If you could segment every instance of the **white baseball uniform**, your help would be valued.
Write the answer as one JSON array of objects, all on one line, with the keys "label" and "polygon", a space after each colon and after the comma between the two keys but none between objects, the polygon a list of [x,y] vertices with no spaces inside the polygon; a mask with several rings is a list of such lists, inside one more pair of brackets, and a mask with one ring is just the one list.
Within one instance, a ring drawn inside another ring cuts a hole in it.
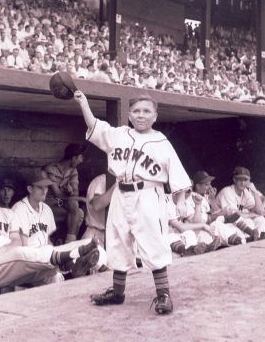
[{"label": "white baseball uniform", "polygon": [[265,218],[262,216],[257,214],[251,213],[251,209],[255,208],[255,199],[253,195],[250,190],[246,189],[245,188],[240,197],[235,190],[235,186],[231,185],[224,188],[218,193],[217,198],[217,204],[222,210],[228,214],[231,214],[238,211],[242,212],[242,216],[240,219],[244,221],[251,230],[257,228],[260,233],[265,231]]},{"label": "white baseball uniform", "polygon": [[[188,230],[184,232],[180,233],[181,232],[176,232],[174,228],[170,225],[170,221],[177,220],[182,223],[184,220],[173,201],[172,196],[173,195],[166,195],[166,200],[168,213],[169,229],[168,233],[168,237],[167,237],[169,245],[170,245],[175,242],[180,241],[184,244],[186,249],[192,246],[196,246],[198,244],[197,237],[194,231],[192,230]],[[188,204],[187,202],[187,206],[184,204],[189,212],[190,216],[192,214],[188,208]]]},{"label": "white baseball uniform", "polygon": [[[243,244],[245,241],[245,237],[243,233],[236,227],[232,224],[224,224],[224,217],[220,216],[214,221],[210,223],[211,230],[214,235],[220,237],[223,245],[228,245],[228,241],[229,237],[235,234],[241,237]],[[186,199],[184,203],[181,202],[181,206],[175,207],[175,219],[178,218],[184,222],[193,222],[192,220],[195,213],[195,203],[192,197],[191,193]],[[199,231],[193,232],[197,238],[195,244],[194,235],[190,233],[187,236],[187,232],[184,237],[186,244],[186,249],[190,246],[196,245],[198,243],[204,243],[209,244],[213,241],[213,237],[210,234],[203,230],[197,230]],[[207,223],[209,214],[211,209],[206,195],[202,200],[200,208],[201,212],[202,223]],[[174,238],[178,238],[175,232],[174,235],[170,235],[170,240],[172,244]]]},{"label": "white baseball uniform", "polygon": [[53,251],[53,247],[48,245],[39,248],[35,248],[24,246],[12,246],[11,243],[10,234],[14,232],[19,232],[20,224],[16,213],[10,209],[0,208],[0,283],[0,287],[21,285],[23,283],[34,283],[35,285],[53,282],[58,282],[63,280],[62,276],[56,271],[55,267],[50,264],[50,258]]},{"label": "white baseball uniform", "polygon": [[152,270],[161,269],[172,262],[172,254],[166,239],[168,227],[166,203],[163,184],[169,183],[172,193],[191,187],[191,182],[174,149],[165,136],[160,132],[153,130],[149,133],[141,133],[126,126],[114,128],[106,122],[97,119],[93,128],[86,138],[106,153],[108,157],[108,171],[116,177],[118,183],[113,193],[109,209],[106,229],[106,239],[108,263],[113,270],[125,271],[136,267],[136,255],[138,251],[143,263]]}]

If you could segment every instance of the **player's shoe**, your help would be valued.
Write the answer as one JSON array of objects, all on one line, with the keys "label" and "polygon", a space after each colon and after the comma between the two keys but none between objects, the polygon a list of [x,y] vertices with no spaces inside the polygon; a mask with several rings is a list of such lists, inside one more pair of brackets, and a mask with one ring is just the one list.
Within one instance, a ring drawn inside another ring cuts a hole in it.
[{"label": "player's shoe", "polygon": [[207,252],[214,251],[215,251],[222,246],[222,242],[220,237],[216,236],[217,237],[214,237],[213,241],[208,245],[207,246],[207,250],[206,250]]},{"label": "player's shoe", "polygon": [[248,232],[246,232],[250,235],[249,236],[246,240],[248,242],[256,241],[259,240],[259,232],[257,228],[252,230],[251,230]]},{"label": "player's shoe", "polygon": [[202,242],[200,243],[198,243],[195,247],[194,245],[193,251],[194,249],[194,254],[197,255],[202,254],[206,252],[208,247],[206,243]]},{"label": "player's shoe", "polygon": [[265,232],[261,232],[260,235],[259,239],[261,240],[265,239]]},{"label": "player's shoe", "polygon": [[185,250],[184,256],[187,256],[198,255],[202,254],[206,252],[208,247],[205,243],[201,242],[203,243],[198,243],[197,245],[193,246],[191,246]]},{"label": "player's shoe", "polygon": [[96,305],[102,306],[105,305],[116,305],[123,304],[123,303],[125,299],[125,295],[123,293],[122,295],[115,293],[114,289],[112,288],[110,288],[105,291],[105,292],[101,294],[91,295],[90,298],[92,303]]},{"label": "player's shoe", "polygon": [[171,248],[172,252],[173,252],[180,255],[180,256],[184,256],[185,254],[185,245],[180,241],[175,242],[171,243]]},{"label": "player's shoe", "polygon": [[234,234],[232,235],[228,238],[228,244],[231,245],[237,245],[242,244],[242,240],[241,237],[237,236],[239,235]]},{"label": "player's shoe", "polygon": [[151,306],[152,306],[154,302],[155,306],[155,311],[159,314],[163,315],[164,314],[168,314],[172,312],[173,310],[173,304],[169,295],[170,294],[165,293],[155,298],[152,303]]},{"label": "player's shoe", "polygon": [[86,245],[81,245],[83,246],[78,247],[78,250],[80,257],[76,259],[77,260],[71,262],[70,267],[72,275],[74,278],[78,277],[83,276],[89,273],[89,270],[94,267],[97,263],[99,259],[99,251],[97,247],[97,241],[94,239],[92,239],[91,242]]}]

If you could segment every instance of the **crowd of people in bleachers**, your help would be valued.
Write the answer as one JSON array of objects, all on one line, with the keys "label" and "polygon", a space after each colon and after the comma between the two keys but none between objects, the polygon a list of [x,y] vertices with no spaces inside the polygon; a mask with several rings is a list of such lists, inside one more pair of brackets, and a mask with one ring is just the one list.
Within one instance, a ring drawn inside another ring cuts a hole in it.
[{"label": "crowd of people in bleachers", "polygon": [[211,97],[219,99],[249,102],[265,96],[265,89],[256,80],[256,39],[253,31],[242,28],[226,28],[218,26],[212,28],[211,37],[210,60],[210,71],[205,72],[204,57],[200,52],[200,26],[193,28],[186,24],[185,37],[183,46],[177,46],[172,38],[166,35],[156,36],[145,27],[137,23],[128,21],[122,23],[120,33],[120,51],[115,59],[111,61],[109,49],[109,31],[108,24],[99,25],[96,11],[91,9],[88,2],[64,1],[64,12],[60,7],[52,6],[40,0],[20,0],[14,1],[0,0],[0,67],[42,73],[51,74],[57,71],[67,71],[74,77],[132,86],[148,89],[153,89],[196,96]]}]

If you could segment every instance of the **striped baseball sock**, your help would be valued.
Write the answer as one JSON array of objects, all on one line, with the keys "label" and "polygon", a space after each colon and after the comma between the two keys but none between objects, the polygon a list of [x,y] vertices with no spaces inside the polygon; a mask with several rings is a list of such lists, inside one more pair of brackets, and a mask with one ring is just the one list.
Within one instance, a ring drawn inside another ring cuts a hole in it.
[{"label": "striped baseball sock", "polygon": [[61,252],[57,251],[53,251],[50,260],[51,264],[55,266],[59,266],[62,265],[67,262],[73,259],[70,255],[71,251]]},{"label": "striped baseball sock", "polygon": [[169,294],[169,285],[167,273],[167,267],[163,267],[162,269],[152,271],[156,288],[156,291],[158,296],[162,295],[166,293]]},{"label": "striped baseball sock", "polygon": [[171,246],[171,249],[174,253],[181,254],[185,253],[185,246],[181,240],[171,243],[170,248]]},{"label": "striped baseball sock", "polygon": [[252,230],[242,219],[238,219],[235,223],[235,224],[241,231],[250,235],[252,235]]},{"label": "striped baseball sock", "polygon": [[114,270],[113,277],[113,288],[115,293],[121,295],[124,293],[126,284],[126,280],[127,272],[125,272]]}]

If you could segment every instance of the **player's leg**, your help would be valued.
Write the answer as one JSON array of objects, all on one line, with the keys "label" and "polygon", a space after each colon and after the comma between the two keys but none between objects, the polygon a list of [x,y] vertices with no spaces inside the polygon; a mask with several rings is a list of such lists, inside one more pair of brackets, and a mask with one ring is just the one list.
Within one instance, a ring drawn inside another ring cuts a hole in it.
[{"label": "player's leg", "polygon": [[[131,230],[137,243],[139,253],[144,264],[148,266],[152,271],[157,296],[154,300],[155,304],[155,311],[159,314],[166,314],[172,312],[173,306],[170,296],[169,285],[167,273],[167,265],[171,264],[172,260],[172,256],[170,247],[167,241],[167,217],[166,204],[163,189],[159,188],[154,189],[150,188],[139,192],[139,197],[137,202],[137,206],[131,216]],[[134,218],[134,214],[136,214],[135,221]]]},{"label": "player's leg", "polygon": [[234,225],[244,233],[248,235],[247,241],[255,241],[259,239],[259,235],[260,235],[259,231],[256,227],[255,229],[255,225],[252,219],[245,218],[241,217],[239,217],[234,223]]},{"label": "player's leg", "polygon": [[79,208],[79,204],[77,200],[68,199],[67,204],[67,230],[66,243],[69,242],[76,240],[78,233],[84,218],[84,212]]},{"label": "player's leg", "polygon": [[[125,297],[125,291],[127,271],[132,268],[136,268],[136,248],[134,239],[130,232],[128,224],[125,218],[125,214],[123,208],[125,205],[124,200],[122,195],[116,191],[114,191],[109,209],[109,210],[106,228],[106,245],[108,265],[113,270],[113,284],[111,288],[100,294],[92,295],[91,298],[93,304],[100,305],[123,304]],[[130,200],[126,204],[130,205]]]},{"label": "player's leg", "polygon": [[258,216],[254,218],[253,219],[253,220],[255,227],[259,232],[259,234],[260,238],[264,238],[265,236],[265,220],[264,216]]},{"label": "player's leg", "polygon": [[[94,239],[85,239],[87,240],[74,241],[70,243],[54,247],[54,249],[51,258],[51,263],[54,265],[58,265],[66,270],[71,270],[72,276],[75,277],[79,277],[87,274],[90,269],[96,266],[100,258],[100,249],[98,247],[97,241]],[[105,253],[102,249],[101,253]]]},{"label": "player's leg", "polygon": [[19,285],[23,282],[27,282],[32,280],[32,276],[37,273],[41,272],[45,273],[55,270],[55,266],[51,265],[50,260],[52,253],[52,246],[46,246],[42,248],[18,247],[5,246],[1,248],[0,255],[0,287],[9,286],[14,286]]}]

